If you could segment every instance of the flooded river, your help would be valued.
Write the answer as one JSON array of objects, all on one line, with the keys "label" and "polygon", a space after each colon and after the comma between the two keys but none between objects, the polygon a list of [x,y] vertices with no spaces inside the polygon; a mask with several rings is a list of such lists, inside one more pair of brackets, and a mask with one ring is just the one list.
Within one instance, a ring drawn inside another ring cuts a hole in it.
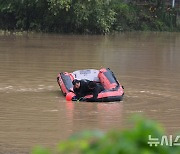
[{"label": "flooded river", "polygon": [[[138,33],[125,33],[109,36],[50,35],[42,34],[5,35],[0,35],[0,153],[27,153],[33,146],[38,145],[49,147],[54,147],[60,141],[68,138],[72,134],[84,130],[100,130],[107,131],[113,129],[128,127],[128,119],[134,113],[141,113],[152,119],[159,121],[165,128],[167,133],[172,134],[180,130],[180,58],[180,33]],[[56,79],[58,73],[66,71],[71,72],[75,70],[91,68],[98,69],[103,67],[109,67],[114,73],[119,81],[125,88],[125,96],[123,102],[109,103],[104,103],[66,102],[59,89]]]}]

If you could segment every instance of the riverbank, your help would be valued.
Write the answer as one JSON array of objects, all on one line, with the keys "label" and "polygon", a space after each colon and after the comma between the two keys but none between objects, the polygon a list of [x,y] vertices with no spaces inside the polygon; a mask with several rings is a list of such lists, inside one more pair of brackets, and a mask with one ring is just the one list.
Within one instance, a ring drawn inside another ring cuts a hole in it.
[{"label": "riverbank", "polygon": [[179,10],[175,9],[168,5],[151,3],[144,5],[139,5],[136,3],[126,3],[122,1],[116,0],[107,1],[103,0],[97,0],[85,1],[81,2],[80,0],[76,1],[66,0],[68,1],[60,0],[55,1],[53,0],[33,0],[29,1],[25,0],[23,1],[12,1],[4,2],[0,4],[0,29],[7,31],[30,31],[54,33],[65,33],[88,34],[104,34],[111,33],[115,31],[119,32],[126,31],[180,31],[179,19],[178,14]]}]

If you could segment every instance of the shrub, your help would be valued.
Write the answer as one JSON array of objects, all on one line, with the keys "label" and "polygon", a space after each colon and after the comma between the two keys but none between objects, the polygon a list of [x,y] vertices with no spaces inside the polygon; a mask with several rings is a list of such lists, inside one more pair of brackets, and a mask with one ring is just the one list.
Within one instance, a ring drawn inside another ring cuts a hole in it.
[{"label": "shrub", "polygon": [[[150,146],[148,143],[148,138],[150,134],[152,137],[161,139],[161,137],[166,134],[165,133],[163,129],[160,125],[153,121],[145,119],[145,118],[139,116],[135,116],[134,119],[134,125],[132,128],[120,131],[116,130],[110,131],[106,133],[104,133],[100,131],[86,131],[79,133],[76,134],[72,136],[67,140],[62,142],[57,146],[57,150],[56,153],[63,154],[157,154],[155,153],[163,154],[176,153],[180,152],[180,148],[177,146],[164,146],[166,145]],[[45,154],[47,153],[42,153],[43,149],[42,148],[40,152],[35,150],[34,150],[32,154]]]},{"label": "shrub", "polygon": [[157,0],[159,1],[153,0],[149,1],[146,5],[140,6],[135,2],[131,3],[125,3],[124,0],[58,0],[11,0],[5,1],[1,0],[0,7],[0,28],[4,30],[37,31],[47,32],[68,33],[72,33],[105,34],[114,31],[128,31],[137,30],[172,31],[178,30],[179,28],[176,24],[176,10],[171,8],[170,6],[165,6],[163,1]]}]

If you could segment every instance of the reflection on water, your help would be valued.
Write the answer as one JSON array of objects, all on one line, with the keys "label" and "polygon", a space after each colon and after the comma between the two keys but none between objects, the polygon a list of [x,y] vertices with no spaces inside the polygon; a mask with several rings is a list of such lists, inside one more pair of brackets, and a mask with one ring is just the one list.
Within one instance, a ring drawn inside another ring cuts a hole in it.
[{"label": "reflection on water", "polygon": [[66,109],[67,113],[66,114],[67,122],[71,128],[71,131],[75,133],[75,132],[86,129],[98,129],[103,130],[105,131],[110,129],[121,128],[122,124],[122,115],[123,103],[82,103],[66,102]]},{"label": "reflection on water", "polygon": [[[92,36],[31,34],[20,36],[0,36],[0,127],[0,149],[1,153],[25,153],[33,146],[38,144],[51,147],[57,144],[59,140],[63,140],[74,133],[86,129],[90,130],[99,129],[105,131],[112,129],[117,129],[126,127],[129,116],[133,113],[142,113],[151,118],[159,121],[164,125],[168,133],[172,134],[180,129],[179,113],[180,107],[179,103],[180,101],[179,93],[180,85],[180,64],[179,60],[180,56],[180,33],[121,33],[123,34],[108,36]],[[125,88],[125,97],[123,102],[111,103],[99,103],[67,102],[62,95],[56,82],[56,76],[61,71],[66,71],[71,72],[75,70],[90,68],[100,69],[102,67],[108,67],[113,70],[117,78]]]}]

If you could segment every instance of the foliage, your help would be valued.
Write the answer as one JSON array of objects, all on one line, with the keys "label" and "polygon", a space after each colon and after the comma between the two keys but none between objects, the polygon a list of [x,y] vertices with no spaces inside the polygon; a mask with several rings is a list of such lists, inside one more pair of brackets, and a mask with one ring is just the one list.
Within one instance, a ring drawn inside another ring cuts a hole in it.
[{"label": "foliage", "polygon": [[38,146],[36,147],[34,147],[32,151],[32,154],[51,154],[51,151],[49,149]]},{"label": "foliage", "polygon": [[73,5],[74,14],[75,18],[75,27],[76,27],[78,31],[87,32],[92,32],[90,31],[97,33],[106,33],[110,31],[111,29],[111,27],[115,20],[115,13],[111,8],[109,2],[108,4],[106,0],[97,0],[81,1],[79,0],[78,2]]},{"label": "foliage", "polygon": [[120,1],[115,1],[113,7],[116,13],[117,13],[116,15],[116,19],[117,19],[114,25],[116,30],[119,31],[135,30],[138,28],[136,28],[138,21],[138,16],[137,14],[138,10],[134,5],[123,3]]},{"label": "foliage", "polygon": [[[150,135],[156,138],[160,138],[164,135],[165,135],[164,131],[161,126],[153,121],[145,119],[145,118],[139,116],[135,116],[134,119],[135,124],[133,128],[120,131],[115,130],[105,133],[103,133],[99,131],[87,131],[79,133],[78,133],[74,135],[66,141],[62,142],[58,145],[56,153],[63,154],[96,154],[154,154],[158,153],[161,154],[178,153],[180,150],[179,146],[164,146],[166,145],[150,146],[148,143],[148,135]],[[42,148],[40,152],[36,151],[32,152],[32,154],[45,154],[47,153],[42,153]]]},{"label": "foliage", "polygon": [[143,30],[158,31],[170,31],[177,30],[176,25],[176,11],[169,6],[165,6],[164,1],[158,0],[152,0],[147,3],[147,2],[143,5],[138,5],[135,3],[130,3],[128,4],[120,2],[115,0],[114,7],[115,11],[117,14],[116,18],[117,18],[115,25],[115,29],[119,31],[134,30]]},{"label": "foliage", "polygon": [[152,0],[145,4],[147,5],[139,6],[136,2],[130,3],[125,3],[124,0],[7,0],[9,1],[0,0],[0,29],[7,30],[33,31],[31,30],[46,32],[74,33],[105,34],[114,31],[126,31],[137,30],[172,31],[178,29],[176,25],[176,10],[171,8],[170,6],[165,6],[164,1],[160,0]]}]

